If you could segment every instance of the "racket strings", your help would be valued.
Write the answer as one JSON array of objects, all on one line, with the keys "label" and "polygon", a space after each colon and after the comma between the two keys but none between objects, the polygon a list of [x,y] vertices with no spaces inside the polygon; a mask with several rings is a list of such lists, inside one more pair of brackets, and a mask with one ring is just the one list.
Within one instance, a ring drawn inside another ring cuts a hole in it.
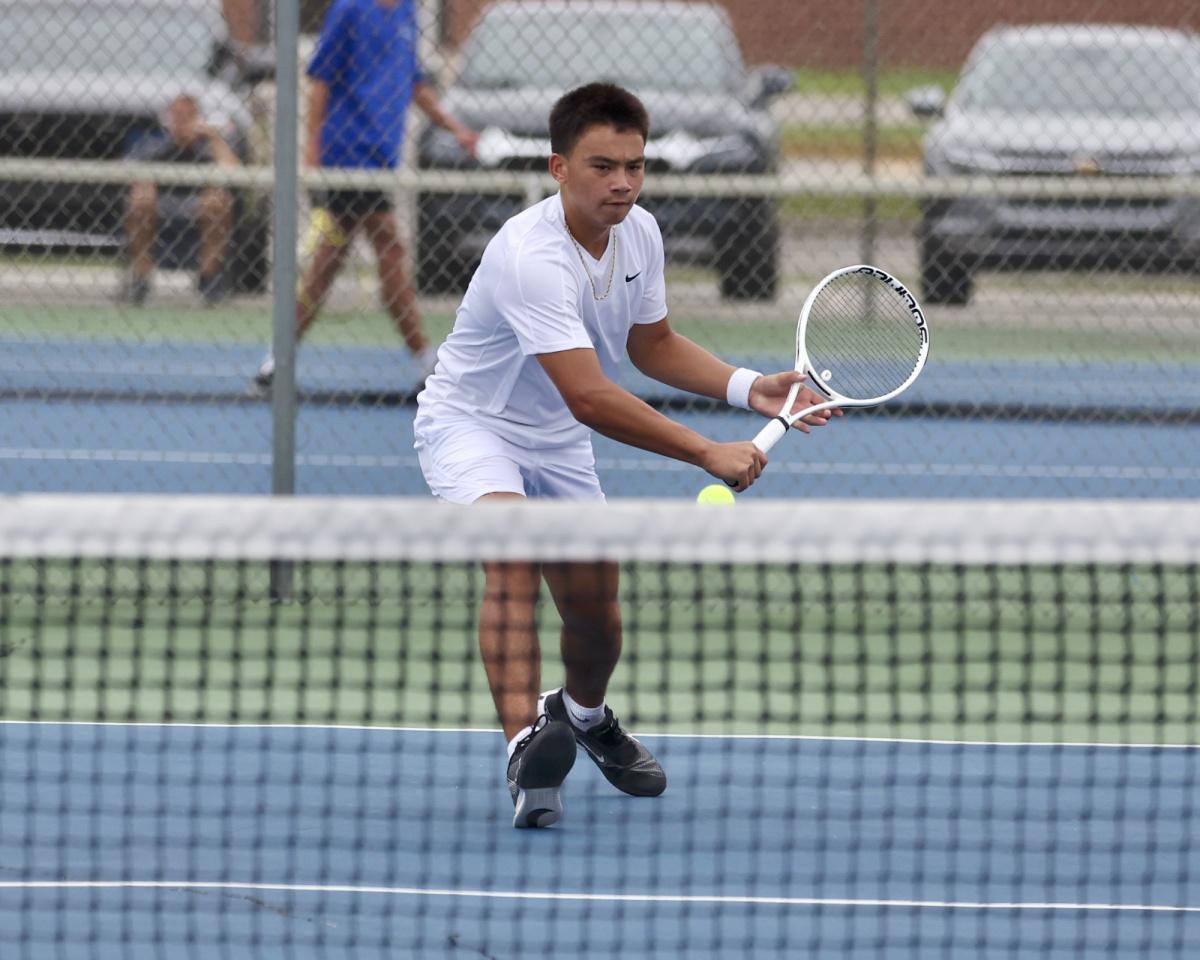
[{"label": "racket strings", "polygon": [[868,400],[885,396],[902,387],[913,375],[919,364],[924,341],[921,328],[914,318],[907,300],[886,283],[868,274],[852,273],[837,276],[818,293],[811,306],[804,335],[804,346],[811,366],[817,373],[824,387],[848,399]]}]

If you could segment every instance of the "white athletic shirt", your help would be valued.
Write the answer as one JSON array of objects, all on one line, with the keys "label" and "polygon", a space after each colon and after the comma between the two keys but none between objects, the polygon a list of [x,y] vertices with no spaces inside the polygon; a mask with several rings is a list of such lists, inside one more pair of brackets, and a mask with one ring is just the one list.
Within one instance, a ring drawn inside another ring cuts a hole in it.
[{"label": "white athletic shirt", "polygon": [[[510,442],[528,448],[563,446],[588,437],[591,432],[575,419],[535,355],[577,348],[595,348],[606,377],[616,380],[629,331],[634,324],[658,322],[666,317],[663,243],[654,217],[636,204],[622,223],[614,227],[607,249],[599,261],[577,248],[566,230],[561,197],[556,194],[510,218],[489,243],[459,308],[452,332],[438,350],[436,369],[418,398],[417,432],[436,428],[441,423],[466,416],[486,425]],[[607,299],[599,300],[608,284],[611,269],[613,283]]]}]

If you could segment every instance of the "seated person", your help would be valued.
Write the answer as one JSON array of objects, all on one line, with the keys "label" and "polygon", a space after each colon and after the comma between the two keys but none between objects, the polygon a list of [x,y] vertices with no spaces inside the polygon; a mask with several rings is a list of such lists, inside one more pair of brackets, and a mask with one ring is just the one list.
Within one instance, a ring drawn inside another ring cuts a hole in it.
[{"label": "seated person", "polygon": [[[153,248],[159,219],[186,218],[196,225],[199,235],[199,290],[206,304],[217,304],[227,296],[224,265],[232,231],[234,199],[230,191],[224,187],[159,186],[151,182],[137,182],[131,185],[125,225],[130,258],[130,270],[122,298],[133,305],[143,305],[150,290],[150,279],[154,267]],[[220,132],[203,119],[198,101],[188,93],[176,95],[167,108],[164,123],[164,136],[153,138],[132,154],[131,160],[148,163],[216,164],[227,167],[240,165],[239,157]]]}]

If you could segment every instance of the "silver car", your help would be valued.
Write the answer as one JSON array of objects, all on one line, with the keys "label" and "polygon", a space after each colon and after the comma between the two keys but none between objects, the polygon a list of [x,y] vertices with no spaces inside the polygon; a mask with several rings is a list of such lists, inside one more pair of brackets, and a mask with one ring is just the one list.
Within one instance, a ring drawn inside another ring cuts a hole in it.
[{"label": "silver car", "polygon": [[[1173,178],[1200,174],[1200,40],[1188,32],[1143,27],[1066,25],[996,28],[977,43],[948,102],[932,90],[914,91],[908,102],[917,115],[939,117],[924,141],[924,167],[927,174],[1000,178],[1022,176]],[[1192,197],[1123,195],[1117,190],[1102,196],[980,196],[927,199],[923,204],[920,249],[923,294],[926,303],[967,303],[974,273],[980,269],[1099,268],[1110,269],[1192,267],[1200,256],[1200,201]]]},{"label": "silver car", "polygon": [[[505,0],[488,5],[465,43],[461,69],[442,100],[448,111],[483,132],[474,157],[467,155],[447,133],[428,125],[418,140],[418,164],[425,169],[491,169],[545,171],[549,149],[547,119],[552,104],[567,89],[590,80],[605,79],[627,85],[644,100],[653,121],[646,148],[647,169],[717,177],[773,172],[779,161],[779,129],[768,105],[792,84],[791,73],[780,66],[762,65],[746,69],[727,11],[716,3],[616,0],[590,5],[556,0]],[[773,198],[655,194],[653,177],[639,202],[657,217],[669,259],[715,267],[721,294],[730,299],[769,300],[776,295],[780,273],[779,212]],[[490,237],[526,203],[522,196],[431,191],[418,195],[417,282],[423,292],[458,292],[465,288]]]},{"label": "silver car", "polygon": [[[160,134],[160,114],[174,95],[185,91],[198,97],[206,120],[220,127],[231,146],[248,162],[253,119],[247,106],[247,88],[274,72],[270,62],[243,64],[226,38],[217,0],[0,0],[0,158],[31,163],[43,160],[122,163],[146,139]],[[123,249],[123,222],[127,184],[62,181],[57,178],[0,179],[0,251],[58,250],[112,254]],[[232,263],[236,290],[263,289],[267,280],[269,211],[253,191],[237,190]],[[172,233],[188,231],[180,224],[164,223],[159,237],[168,254],[196,244]]]}]

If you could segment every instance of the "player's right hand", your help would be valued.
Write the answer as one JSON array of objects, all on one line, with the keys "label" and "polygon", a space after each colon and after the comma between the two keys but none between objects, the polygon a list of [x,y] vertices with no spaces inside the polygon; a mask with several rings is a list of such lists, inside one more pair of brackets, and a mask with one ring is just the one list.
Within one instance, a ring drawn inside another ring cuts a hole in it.
[{"label": "player's right hand", "polygon": [[[772,418],[779,414],[781,405],[786,398],[793,384],[798,382],[802,384],[807,377],[800,371],[792,370],[770,375],[764,375],[754,382],[749,394],[750,408],[766,417]],[[832,418],[843,416],[841,408],[830,408],[810,415],[794,423],[791,427],[807,434],[811,427],[825,426]],[[793,413],[825,402],[826,398],[808,387],[802,385],[789,412]]]},{"label": "player's right hand", "polygon": [[730,485],[737,492],[745,491],[760,476],[767,463],[767,456],[750,441],[739,441],[727,443],[712,443],[709,448],[701,465],[707,472]]}]

